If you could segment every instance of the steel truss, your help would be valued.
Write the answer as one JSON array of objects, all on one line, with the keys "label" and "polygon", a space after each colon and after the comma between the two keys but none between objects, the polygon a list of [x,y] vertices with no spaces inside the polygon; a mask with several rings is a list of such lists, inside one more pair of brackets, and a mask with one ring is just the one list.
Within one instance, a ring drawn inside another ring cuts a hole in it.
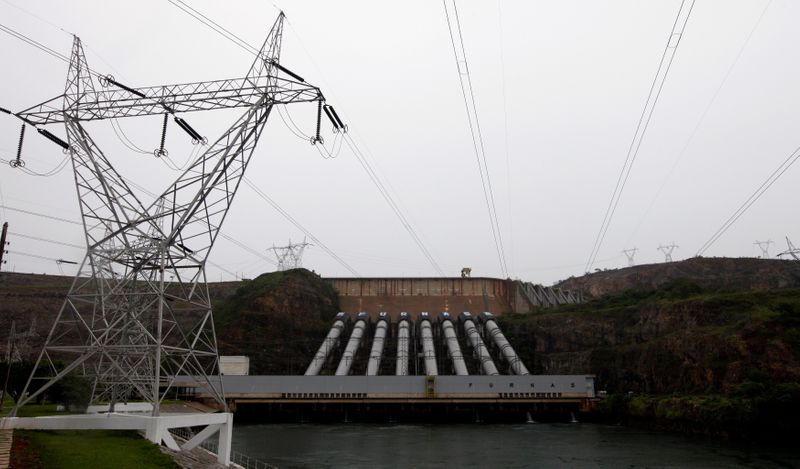
[{"label": "steel truss", "polygon": [[[298,80],[288,80],[277,76],[281,71],[299,79],[279,64],[284,15],[280,14],[245,78],[237,79],[134,89],[112,81],[108,89],[96,89],[79,38],[75,37],[64,95],[15,114],[32,126],[63,121],[65,125],[88,250],[41,352],[36,369],[25,387],[31,394],[19,402],[14,411],[34,399],[59,380],[72,373],[81,373],[92,380],[92,403],[110,403],[141,399],[153,404],[153,415],[159,415],[160,404],[179,375],[196,375],[220,406],[226,407],[219,371],[219,360],[211,303],[206,283],[205,264],[274,104],[325,101],[319,89]],[[246,112],[153,202],[147,206],[138,199],[85,129],[81,122],[110,118],[229,108],[244,107]],[[56,100],[64,101],[61,110],[51,109]],[[122,89],[111,89],[114,83]]]}]

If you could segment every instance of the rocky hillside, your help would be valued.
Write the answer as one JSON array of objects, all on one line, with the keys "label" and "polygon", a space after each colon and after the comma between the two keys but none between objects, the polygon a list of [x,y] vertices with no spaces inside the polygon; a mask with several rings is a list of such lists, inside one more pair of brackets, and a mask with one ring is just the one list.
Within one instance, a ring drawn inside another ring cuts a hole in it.
[{"label": "rocky hillside", "polygon": [[227,355],[246,355],[250,357],[251,374],[303,374],[320,343],[330,327],[331,321],[338,311],[338,297],[333,287],[318,276],[304,269],[296,269],[288,271],[264,274],[252,280],[243,282],[234,294],[215,304],[215,314],[220,352]]},{"label": "rocky hillside", "polygon": [[[16,331],[30,331],[33,326],[33,334],[28,341],[27,358],[35,359],[61,307],[73,281],[73,277],[5,272],[0,272],[0,353],[4,354],[12,321],[15,321]],[[209,291],[212,301],[230,297],[243,282],[220,282],[209,284]]]},{"label": "rocky hillside", "polygon": [[800,288],[800,262],[774,259],[739,258],[707,258],[698,257],[678,262],[642,265],[627,268],[599,271],[579,277],[572,277],[555,285],[562,289],[583,291],[586,298],[598,298],[608,295],[620,294],[628,290],[652,290],[677,279],[688,280],[704,288],[718,290],[743,290],[789,288]]},{"label": "rocky hillside", "polygon": [[649,291],[633,291],[592,301],[582,305],[565,306],[534,315],[508,315],[500,318],[507,336],[526,362],[531,364],[536,373],[552,374],[589,372],[597,375],[597,386],[610,392],[683,393],[728,393],[754,372],[765,372],[774,382],[800,382],[800,289],[724,292],[706,290],[691,281],[676,280]]}]

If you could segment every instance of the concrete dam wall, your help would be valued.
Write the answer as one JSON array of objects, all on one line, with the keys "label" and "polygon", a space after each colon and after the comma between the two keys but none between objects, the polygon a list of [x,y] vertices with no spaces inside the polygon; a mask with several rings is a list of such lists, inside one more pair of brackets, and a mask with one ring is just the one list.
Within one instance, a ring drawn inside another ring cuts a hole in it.
[{"label": "concrete dam wall", "polygon": [[582,294],[515,280],[482,277],[428,278],[396,278],[326,278],[339,293],[340,310],[354,312],[366,311],[373,317],[377,317],[378,312],[385,311],[394,319],[403,311],[408,312],[415,316],[421,311],[459,313],[465,311],[477,312],[490,311],[499,314],[512,312],[523,313],[561,304],[582,302]]}]

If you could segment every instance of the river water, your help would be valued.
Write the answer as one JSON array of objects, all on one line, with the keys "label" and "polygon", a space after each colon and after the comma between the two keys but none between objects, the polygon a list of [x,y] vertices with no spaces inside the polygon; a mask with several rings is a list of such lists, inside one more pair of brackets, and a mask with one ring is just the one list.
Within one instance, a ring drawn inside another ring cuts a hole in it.
[{"label": "river water", "polygon": [[492,424],[459,425],[279,424],[238,424],[234,426],[233,450],[283,468],[564,468],[775,468],[800,467],[800,450],[780,449],[729,443],[615,426],[592,424],[541,424],[512,425]]}]

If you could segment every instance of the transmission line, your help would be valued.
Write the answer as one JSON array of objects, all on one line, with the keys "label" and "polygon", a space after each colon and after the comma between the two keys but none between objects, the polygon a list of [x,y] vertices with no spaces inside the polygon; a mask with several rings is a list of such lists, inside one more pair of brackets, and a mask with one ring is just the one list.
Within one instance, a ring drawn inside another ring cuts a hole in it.
[{"label": "transmission line", "polygon": [[679,152],[668,173],[656,193],[651,200],[648,207],[631,234],[625,244],[629,244],[644,222],[654,206],[676,169],[699,130],[709,112],[740,59],[770,6],[773,0],[769,0],[762,10],[756,21],[750,30],[745,40],[740,47],[734,60],[728,68],[724,76],[706,106],[688,138]]},{"label": "transmission line", "polygon": [[407,219],[393,199],[385,186],[369,163],[366,157],[356,145],[352,138],[345,133],[344,140],[360,164],[392,210],[424,255],[440,276],[445,276],[445,274],[424,244],[414,228]]},{"label": "transmission line", "polygon": [[323,243],[282,208],[272,199],[267,194],[262,191],[250,180],[246,177],[243,178],[244,183],[250,187],[255,193],[276,210],[314,242],[354,276],[359,277],[362,276],[334,252]]},{"label": "transmission line", "polygon": [[505,63],[503,22],[502,5],[502,0],[497,0],[499,34],[500,38],[499,45],[499,53],[501,65],[501,85],[503,101],[504,127],[504,141],[506,165],[506,184],[508,192],[507,202],[508,204],[508,228],[511,256],[511,269],[515,267],[514,260],[515,248],[513,222],[513,213],[512,206],[513,200],[511,170],[511,159],[509,147],[509,123],[508,114]]},{"label": "transmission line", "polygon": [[60,241],[23,234],[9,231],[8,234],[22,238],[38,241],[70,247],[81,249],[85,249],[85,246]]},{"label": "transmission line", "polygon": [[[0,24],[0,30],[44,52],[66,63],[70,64],[70,59],[66,56],[43,44],[7,26]],[[102,75],[92,69],[88,69],[91,74],[97,77],[102,77]]]},{"label": "transmission line", "polygon": [[[16,212],[76,225],[82,225],[82,223],[72,220],[32,211],[17,208],[6,205],[0,205],[0,208]],[[224,233],[220,233],[220,236],[236,245],[246,251],[274,265],[274,261],[265,255],[253,249],[230,236]],[[27,237],[43,241],[66,245],[70,247],[83,248],[86,246],[80,246],[72,244],[58,242],[41,238],[37,238],[19,234],[16,236]],[[237,275],[223,267],[210,261],[206,261],[211,265],[218,268],[235,277]],[[130,181],[126,180],[127,183],[134,185],[140,190],[151,195],[151,193],[142,187],[134,184]]]},{"label": "transmission line", "polygon": [[[455,30],[452,25],[447,0],[443,0],[443,4],[461,88],[473,145],[480,176],[487,212],[489,216],[491,229],[501,270],[504,276],[508,276],[508,272],[493,191],[479,119],[468,64],[458,12],[455,0],[451,0],[454,14]],[[456,41],[456,34],[460,45],[461,59],[459,56]],[[463,76],[467,77],[466,83]]]},{"label": "transmission line", "polygon": [[6,205],[1,205],[3,209],[26,214],[40,217],[57,221],[59,221],[76,225],[82,225],[82,223],[69,219],[54,216],[36,212],[17,208]]},{"label": "transmission line", "polygon": [[695,255],[700,256],[714,244],[743,214],[773,185],[800,157],[800,147],[797,147],[761,184],[733,213],[714,233],[700,248]]},{"label": "transmission line", "polygon": [[[345,135],[342,139],[350,146],[359,162],[400,221],[412,237],[414,241],[439,275],[444,276],[445,274],[424,244],[414,228],[403,214],[399,207],[367,161],[363,153],[352,139]],[[189,6],[181,0],[166,0],[241,48],[257,56],[259,52],[245,41],[207,16]],[[319,242],[314,236],[247,179],[243,180],[266,201],[282,214],[291,222],[319,245],[344,267],[354,275],[361,276],[337,255]],[[293,128],[284,122],[288,128],[297,135]],[[336,151],[332,154],[326,149],[330,157],[335,157]],[[287,112],[287,118],[296,126]]]},{"label": "transmission line", "polygon": [[207,16],[192,7],[181,0],[166,0],[170,3],[202,23],[252,55],[259,56],[259,51],[244,40],[238,36],[214,21]]},{"label": "transmission line", "polygon": [[[66,167],[68,162],[70,162],[70,159],[68,155],[63,157],[62,161],[58,163],[58,165],[51,170],[42,173],[31,170],[31,169],[21,165],[13,166],[16,169],[18,169],[29,175],[33,176],[42,177],[50,177],[55,175],[59,173]],[[12,164],[16,163],[16,160],[8,160],[0,157],[0,163],[8,164]]]},{"label": "transmission line", "polygon": [[584,269],[586,271],[590,270],[599,252],[619,203],[623,191],[631,172],[661,93],[694,5],[695,0],[689,0],[689,5],[686,9],[687,0],[682,0],[669,37],[664,49],[657,71],[654,77],[634,134],[629,146],[623,166],[620,171],[600,228],[596,236],[593,247]]}]

